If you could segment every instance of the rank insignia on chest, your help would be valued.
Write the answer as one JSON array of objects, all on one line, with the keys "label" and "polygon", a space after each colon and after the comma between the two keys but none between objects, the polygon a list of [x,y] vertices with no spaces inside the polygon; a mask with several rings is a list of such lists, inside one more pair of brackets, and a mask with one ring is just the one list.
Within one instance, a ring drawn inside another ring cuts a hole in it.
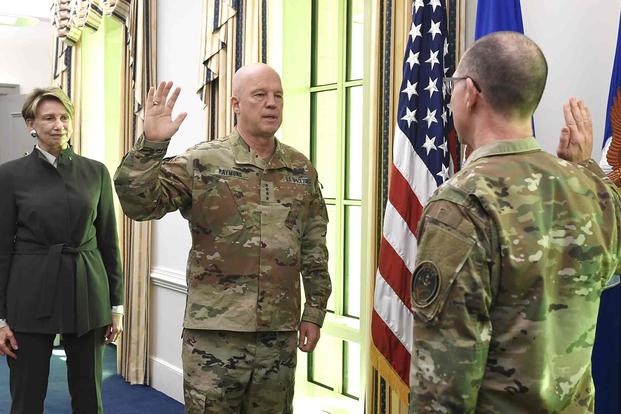
[{"label": "rank insignia on chest", "polygon": [[275,200],[274,195],[274,184],[271,182],[264,181],[266,182],[262,182],[260,186],[261,190],[261,201],[264,202],[272,202]]},{"label": "rank insignia on chest", "polygon": [[412,300],[415,305],[422,308],[430,305],[436,298],[439,292],[440,282],[439,273],[435,265],[431,262],[424,262],[416,267],[413,275],[411,288]]}]

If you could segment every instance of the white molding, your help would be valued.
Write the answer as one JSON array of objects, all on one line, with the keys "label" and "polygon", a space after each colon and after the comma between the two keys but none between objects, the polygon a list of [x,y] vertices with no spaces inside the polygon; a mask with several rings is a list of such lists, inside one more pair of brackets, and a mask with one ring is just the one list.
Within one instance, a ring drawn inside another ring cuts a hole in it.
[{"label": "white molding", "polygon": [[150,355],[150,378],[151,376],[150,386],[155,389],[184,404],[183,391],[183,369],[176,366],[164,360]]},{"label": "white molding", "polygon": [[170,269],[162,268],[158,267],[154,267],[151,272],[150,278],[153,285],[161,287],[184,294],[187,294],[186,274]]}]

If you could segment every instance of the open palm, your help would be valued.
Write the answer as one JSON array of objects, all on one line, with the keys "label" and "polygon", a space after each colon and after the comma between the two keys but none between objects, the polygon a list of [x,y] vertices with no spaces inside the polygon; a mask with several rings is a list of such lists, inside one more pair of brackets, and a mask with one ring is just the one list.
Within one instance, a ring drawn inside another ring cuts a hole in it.
[{"label": "open palm", "polygon": [[172,113],[175,103],[180,92],[180,88],[178,86],[169,97],[170,90],[174,84],[170,81],[167,82],[161,82],[158,86],[156,91],[154,87],[149,88],[145,109],[144,132],[146,139],[150,141],[165,141],[171,138],[175,134],[186,117],[188,113],[182,112],[173,120]]},{"label": "open palm", "polygon": [[569,101],[563,108],[565,121],[565,126],[561,129],[557,156],[568,161],[577,162],[585,161],[591,158],[593,139],[593,130],[591,117],[589,109],[582,101],[572,97]]}]

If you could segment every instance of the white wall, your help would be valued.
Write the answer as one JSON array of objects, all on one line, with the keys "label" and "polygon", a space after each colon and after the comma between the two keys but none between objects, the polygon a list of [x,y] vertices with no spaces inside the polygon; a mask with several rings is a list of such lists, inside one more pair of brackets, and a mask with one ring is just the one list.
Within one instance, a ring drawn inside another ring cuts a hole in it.
[{"label": "white wall", "polygon": [[[599,161],[603,139],[607,102],[618,31],[621,2],[606,0],[521,0],[525,35],[530,37],[541,47],[548,61],[549,71],[547,85],[541,102],[535,114],[535,125],[537,137],[544,150],[555,154],[560,129],[563,125],[562,105],[572,96],[582,99],[590,107],[594,126],[594,144],[593,157]],[[476,1],[467,1],[467,19],[468,45],[473,40],[476,17]]]},{"label": "white wall", "polygon": [[[191,242],[187,223],[177,211],[154,223],[152,259],[151,318],[152,327],[150,344],[151,386],[179,400],[183,401],[181,366],[181,337],[185,296],[185,273],[187,257]],[[157,67],[158,81],[171,80],[183,89],[176,103],[175,112],[188,112],[188,116],[178,132],[173,138],[168,151],[168,156],[178,154],[201,140],[204,125],[202,103],[196,92],[198,88],[202,10],[202,2],[196,1],[187,2],[181,7],[175,2],[160,0],[158,4],[157,23]]]},{"label": "white wall", "polygon": [[549,0],[545,1],[533,0],[522,0],[522,7],[525,33],[539,44],[547,58],[549,66],[548,81],[545,92],[535,117],[537,135],[545,139],[545,149],[555,153],[559,130],[562,126],[562,105],[572,95],[584,100],[591,110],[594,127],[594,158],[599,159],[603,138],[609,88],[618,32],[621,2],[606,0]]},{"label": "white wall", "polygon": [[0,83],[20,84],[20,94],[26,94],[31,92],[33,88],[46,86],[50,84],[52,67],[51,50],[52,32],[50,20],[41,20],[37,25],[23,27],[17,27],[0,25]]}]

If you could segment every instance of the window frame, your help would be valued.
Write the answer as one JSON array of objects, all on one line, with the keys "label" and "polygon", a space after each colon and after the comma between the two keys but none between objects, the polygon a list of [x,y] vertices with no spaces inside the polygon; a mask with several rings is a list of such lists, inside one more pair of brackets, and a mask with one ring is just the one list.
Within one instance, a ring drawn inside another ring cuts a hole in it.
[{"label": "window frame", "polygon": [[[352,0],[338,0],[339,16],[337,74],[337,83],[323,85],[312,85],[314,52],[312,31],[314,15],[312,8],[315,0],[282,0],[282,75],[285,94],[285,113],[280,135],[284,141],[304,153],[315,165],[318,155],[315,141],[313,95],[327,90],[337,90],[337,133],[340,138],[337,150],[338,170],[335,196],[326,198],[326,203],[337,207],[335,220],[337,225],[337,245],[340,252],[329,260],[337,259],[337,274],[333,275],[334,312],[328,312],[321,332],[322,337],[331,336],[340,340],[341,363],[334,367],[330,375],[339,378],[335,387],[313,381],[313,364],[316,355],[298,354],[298,368],[296,376],[296,399],[311,397],[327,397],[331,399],[346,400],[359,409],[364,406],[369,360],[370,314],[369,281],[375,273],[368,264],[372,262],[365,254],[375,248],[374,240],[369,240],[370,235],[368,215],[375,208],[367,203],[368,183],[372,181],[368,174],[374,168],[366,168],[369,159],[367,123],[363,114],[369,108],[367,93],[369,85],[367,80],[370,66],[368,47],[363,50],[363,79],[348,80],[348,64],[351,54],[347,52],[347,46],[351,44],[348,27],[350,23],[347,13],[351,8]],[[362,184],[360,200],[348,198],[348,169],[347,146],[350,141],[348,101],[349,89],[361,86],[363,98],[361,126],[362,136]],[[347,304],[345,284],[347,280],[346,274],[347,240],[347,208],[360,207],[361,229],[360,268],[360,316],[344,316]],[[343,341],[358,343],[360,350],[360,371],[359,396],[347,394],[346,346]],[[367,28],[370,23],[369,11],[373,0],[361,0],[364,8],[364,24]],[[371,38],[366,29],[361,43],[366,46]],[[319,181],[327,180],[319,171]]]}]

